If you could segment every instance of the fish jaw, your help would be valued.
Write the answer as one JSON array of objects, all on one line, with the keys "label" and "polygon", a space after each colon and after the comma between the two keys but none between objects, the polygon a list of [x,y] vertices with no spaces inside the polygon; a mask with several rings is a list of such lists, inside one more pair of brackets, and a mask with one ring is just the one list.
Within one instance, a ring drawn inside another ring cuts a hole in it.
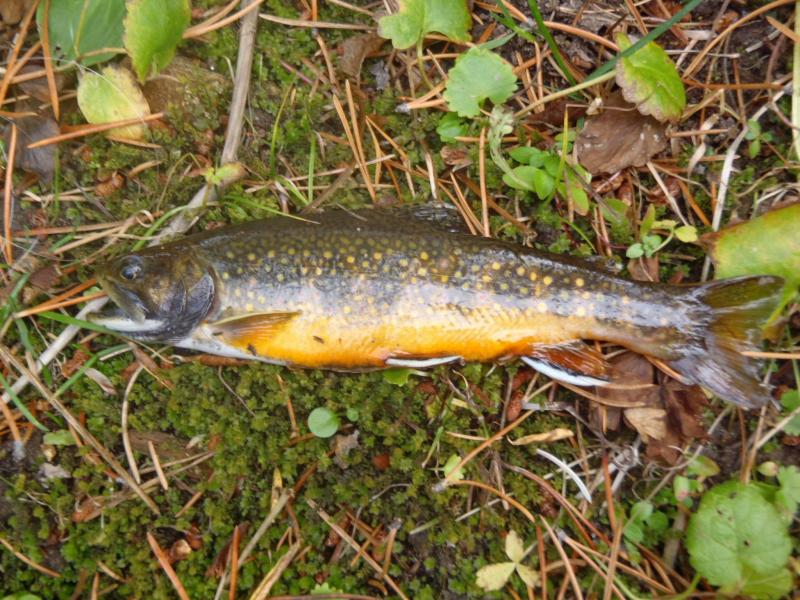
[{"label": "fish jaw", "polygon": [[149,339],[153,333],[163,330],[165,326],[165,322],[161,320],[148,319],[143,317],[139,319],[131,317],[128,313],[117,307],[98,313],[93,313],[88,316],[89,321],[112,331],[130,338],[145,340]]}]

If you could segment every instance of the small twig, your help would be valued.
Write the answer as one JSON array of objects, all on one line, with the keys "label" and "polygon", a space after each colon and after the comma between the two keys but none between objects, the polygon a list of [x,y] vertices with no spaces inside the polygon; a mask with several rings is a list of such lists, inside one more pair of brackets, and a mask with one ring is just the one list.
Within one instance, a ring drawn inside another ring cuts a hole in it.
[{"label": "small twig", "polygon": [[4,220],[4,252],[6,261],[10,266],[13,262],[12,229],[13,199],[13,175],[18,132],[16,124],[12,122],[5,174],[4,189],[4,210],[3,214]]},{"label": "small twig", "polygon": [[2,537],[0,537],[0,543],[20,560],[32,568],[49,576],[56,578],[61,577],[61,574],[50,569],[33,561],[17,550],[6,540]]},{"label": "small twig", "polygon": [[80,126],[71,131],[37,141],[28,145],[26,149],[34,149],[86,136],[92,134],[110,130],[120,127],[148,123],[152,121],[158,120],[165,116],[164,112],[153,113],[153,114],[105,123]]},{"label": "small twig", "polygon": [[181,600],[189,600],[189,597],[176,573],[170,564],[167,556],[161,548],[152,533],[148,531],[146,534],[147,540],[159,563],[171,582]]}]

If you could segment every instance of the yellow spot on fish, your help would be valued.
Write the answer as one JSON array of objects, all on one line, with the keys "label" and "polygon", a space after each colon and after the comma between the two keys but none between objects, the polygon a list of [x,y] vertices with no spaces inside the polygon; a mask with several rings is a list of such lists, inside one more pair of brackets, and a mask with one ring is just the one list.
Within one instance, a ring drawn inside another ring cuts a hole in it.
[{"label": "yellow spot on fish", "polygon": [[256,296],[255,295],[253,291],[248,291],[246,295],[247,295],[247,298],[252,299]]},{"label": "yellow spot on fish", "polygon": [[537,273],[532,271],[529,275],[529,279],[532,281],[536,281],[537,279]]},{"label": "yellow spot on fish", "polygon": [[364,268],[368,268],[370,267],[370,263],[368,260],[364,260],[362,263],[362,267]]},{"label": "yellow spot on fish", "polygon": [[471,271],[477,273],[480,269],[480,265],[476,264],[472,264],[470,268]]},{"label": "yellow spot on fish", "polygon": [[343,310],[344,314],[350,314],[352,310],[350,306],[344,306],[342,310]]},{"label": "yellow spot on fish", "polygon": [[662,317],[659,322],[662,326],[666,326],[668,324],[668,320],[666,317]]},{"label": "yellow spot on fish", "polygon": [[424,251],[420,253],[420,259],[424,261],[428,260],[429,258],[429,254],[426,252]]},{"label": "yellow spot on fish", "polygon": [[581,317],[585,316],[586,312],[585,308],[583,307],[579,307],[576,311],[576,315],[580,317]]},{"label": "yellow spot on fish", "polygon": [[244,270],[242,267],[237,267],[236,271],[238,275],[239,274],[241,274],[245,271]]},{"label": "yellow spot on fish", "polygon": [[234,294],[236,298],[241,297],[241,290],[237,288],[234,290]]},{"label": "yellow spot on fish", "polygon": [[411,277],[410,279],[410,283],[414,284],[418,283],[418,281],[417,277]]},{"label": "yellow spot on fish", "polygon": [[591,297],[591,293],[587,291],[586,291],[582,293],[581,296],[584,299],[588,299]]},{"label": "yellow spot on fish", "polygon": [[542,313],[546,312],[547,310],[547,304],[544,302],[540,302],[537,306],[538,311]]},{"label": "yellow spot on fish", "polygon": [[483,275],[482,277],[482,281],[486,282],[490,282],[492,281],[492,277],[488,275]]},{"label": "yellow spot on fish", "polygon": [[630,302],[630,298],[627,296],[622,296],[621,300],[623,304],[627,304]]},{"label": "yellow spot on fish", "polygon": [[266,303],[266,300],[264,296],[259,296],[258,298],[258,302],[263,305],[264,304]]},{"label": "yellow spot on fish", "polygon": [[507,283],[503,282],[499,285],[500,289],[504,291],[508,290],[509,286]]},{"label": "yellow spot on fish", "polygon": [[420,276],[425,276],[427,273],[427,269],[423,267],[422,267],[418,269],[417,274]]},{"label": "yellow spot on fish", "polygon": [[516,272],[518,276],[524,276],[525,274],[525,268],[521,266],[516,269]]},{"label": "yellow spot on fish", "polygon": [[403,267],[407,267],[409,263],[409,261],[408,260],[403,258],[399,260],[399,265]]},{"label": "yellow spot on fish", "polygon": [[255,254],[251,252],[252,253],[248,253],[247,258],[250,261],[254,261],[256,260],[256,256]]},{"label": "yellow spot on fish", "polygon": [[377,261],[381,260],[383,256],[384,255],[380,252],[374,252],[373,254],[373,258]]},{"label": "yellow spot on fish", "polygon": [[350,264],[354,263],[355,261],[355,257],[351,256],[347,256],[346,258],[346,262]]},{"label": "yellow spot on fish", "polygon": [[526,287],[520,287],[518,291],[519,291],[519,293],[523,295],[527,295],[529,293],[529,289]]},{"label": "yellow spot on fish", "polygon": [[276,254],[277,253],[273,250],[269,250],[267,254],[267,257],[270,258],[274,258]]},{"label": "yellow spot on fish", "polygon": [[276,275],[276,278],[279,283],[280,282],[284,281],[285,277],[283,273],[280,273]]},{"label": "yellow spot on fish", "polygon": [[576,286],[579,287],[583,287],[585,283],[585,282],[582,278],[578,277],[580,278],[576,278],[575,283]]},{"label": "yellow spot on fish", "polygon": [[552,282],[553,281],[552,277],[548,275],[543,278],[543,281],[544,285],[549,286]]},{"label": "yellow spot on fish", "polygon": [[494,262],[490,265],[492,269],[497,271],[501,269],[501,264],[498,262]]},{"label": "yellow spot on fish", "polygon": [[287,253],[291,256],[295,255],[296,253],[296,249],[292,247],[290,247],[289,249],[288,247]]},{"label": "yellow spot on fish", "polygon": [[569,294],[566,290],[562,290],[559,294],[559,297],[564,300],[566,300],[569,298]]},{"label": "yellow spot on fish", "polygon": [[333,255],[331,251],[329,250],[325,250],[323,253],[323,257],[326,259],[331,259]]},{"label": "yellow spot on fish", "polygon": [[306,249],[307,250],[303,250],[302,255],[304,257],[309,257],[311,253],[310,252],[310,251]]},{"label": "yellow spot on fish", "polygon": [[226,252],[226,257],[229,259],[233,259],[235,255],[234,254],[233,252],[229,251]]},{"label": "yellow spot on fish", "polygon": [[470,287],[468,283],[463,283],[461,287],[465,291],[470,289]]},{"label": "yellow spot on fish", "polygon": [[315,275],[319,276],[322,275],[323,271],[322,268],[318,267],[316,267],[315,270]]},{"label": "yellow spot on fish", "polygon": [[229,273],[227,272],[223,272],[222,276],[223,280],[228,280],[230,277]]},{"label": "yellow spot on fish", "polygon": [[251,303],[247,303],[245,307],[246,311],[250,311],[250,312],[254,310],[254,305]]},{"label": "yellow spot on fish", "polygon": [[440,279],[442,283],[447,283],[449,280],[449,276],[445,275],[441,275]]}]

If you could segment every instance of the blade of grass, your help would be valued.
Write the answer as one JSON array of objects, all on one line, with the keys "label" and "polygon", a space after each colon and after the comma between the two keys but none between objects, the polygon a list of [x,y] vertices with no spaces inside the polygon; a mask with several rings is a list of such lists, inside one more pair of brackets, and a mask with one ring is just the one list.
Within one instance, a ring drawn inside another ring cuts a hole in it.
[{"label": "blade of grass", "polygon": [[117,335],[117,333],[113,331],[89,321],[51,311],[40,312],[38,316],[69,325],[73,325],[85,329],[111,335]]},{"label": "blade of grass", "polygon": [[[577,82],[562,55],[556,43],[550,30],[545,24],[536,0],[528,0],[528,4],[538,28],[539,32],[545,40],[553,55],[553,57],[561,69],[571,85],[576,85]],[[503,3],[498,3],[504,8]]]}]

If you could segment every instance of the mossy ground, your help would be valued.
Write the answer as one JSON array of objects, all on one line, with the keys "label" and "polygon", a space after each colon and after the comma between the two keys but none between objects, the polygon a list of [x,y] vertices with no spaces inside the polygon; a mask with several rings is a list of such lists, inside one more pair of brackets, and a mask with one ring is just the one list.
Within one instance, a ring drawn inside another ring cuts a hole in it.
[{"label": "mossy ground", "polygon": [[[380,594],[374,570],[336,538],[307,500],[314,501],[341,522],[348,514],[385,533],[392,521],[401,520],[388,572],[412,599],[494,597],[476,587],[475,574],[482,565],[506,560],[502,542],[509,529],[518,531],[527,547],[536,540],[536,529],[520,511],[496,503],[462,519],[458,518],[494,497],[466,485],[433,492],[448,458],[465,453],[501,428],[516,366],[470,365],[437,370],[395,386],[381,373],[350,374],[292,370],[260,364],[218,367],[177,359],[153,376],[143,371],[130,390],[129,428],[135,432],[168,434],[155,446],[164,461],[172,448],[194,443],[192,452],[214,451],[204,464],[170,478],[170,490],[150,489],[161,514],[156,516],[136,497],[110,507],[89,521],[74,520],[90,498],[107,499],[124,489],[85,448],[58,445],[49,461],[64,468],[70,478],[45,481],[37,474],[44,459],[39,433],[32,438],[25,463],[14,462],[6,445],[0,452],[0,534],[28,557],[61,573],[54,579],[28,567],[8,552],[0,553],[1,592],[30,592],[44,598],[69,598],[79,586],[86,592],[101,562],[124,579],[101,578],[110,598],[173,598],[174,592],[145,539],[150,531],[164,550],[191,534],[196,548],[173,566],[191,598],[211,598],[219,580],[206,572],[231,539],[235,526],[246,523],[252,533],[270,510],[275,470],[289,489],[311,471],[292,504],[305,552],[285,569],[272,594],[307,594],[319,583],[350,594]],[[149,160],[159,164],[127,179],[125,186],[96,202],[53,202],[46,215],[51,224],[84,224],[124,219],[143,210],[157,215],[186,204],[203,180],[187,172],[215,163],[222,148],[230,94],[229,63],[235,61],[238,40],[234,28],[224,28],[201,42],[186,43],[179,52],[224,75],[212,80],[202,76],[185,80],[187,100],[169,112],[167,129],[154,129],[151,139],[161,148],[138,148],[90,137],[77,153],[61,150],[59,189],[90,189],[114,171],[125,173]],[[307,174],[312,146],[317,173],[352,162],[350,146],[328,142],[321,149],[315,137],[319,131],[343,135],[327,88],[310,86],[285,66],[289,65],[313,81],[322,65],[313,31],[261,21],[259,27],[244,140],[239,157],[249,170],[248,182],[235,185],[202,214],[197,229],[263,217],[281,208],[275,186],[258,186],[288,172]],[[108,395],[92,380],[84,376],[64,395],[71,409],[116,457],[123,457],[120,409],[135,357],[129,352],[95,365],[112,383],[118,395]],[[434,111],[395,112],[401,100],[392,86],[377,91],[373,74],[363,69],[363,113],[378,117],[383,128],[408,155],[412,165],[425,166],[425,152],[430,152],[439,171],[441,142],[435,132],[440,114]],[[593,249],[564,222],[563,211],[521,195],[517,199],[530,216],[541,248],[587,256]],[[465,471],[468,479],[488,480],[500,462],[543,474],[557,473],[550,483],[574,500],[575,489],[528,447],[503,444],[481,454]],[[284,550],[275,551],[293,520],[283,517],[261,540],[251,561],[241,565],[238,588],[241,597],[253,590]],[[575,531],[553,500],[528,479],[506,470],[503,476],[505,492],[532,512],[543,514],[572,535]],[[337,441],[309,436],[305,420],[310,411],[323,405],[341,417],[344,435],[358,431],[358,446],[341,458],[330,456]],[[539,413],[516,430],[515,436],[577,425],[567,413]],[[97,244],[72,251],[62,266],[76,266],[78,279],[91,277]],[[40,351],[62,324],[42,319],[26,341],[32,351]],[[347,207],[369,204],[365,190],[349,183],[338,190],[335,201]],[[73,345],[64,355],[62,365],[79,351],[95,353],[120,341],[101,334],[84,347]],[[558,442],[547,449],[568,462],[588,451],[573,442]],[[324,3],[321,20],[358,22],[358,14]],[[611,232],[621,256],[635,233],[623,226]],[[486,178],[490,189],[502,189],[501,172],[488,160]],[[276,0],[264,4],[273,15],[296,17],[295,10]],[[587,594],[601,593],[603,580],[586,574],[581,583]],[[38,417],[52,431],[66,428],[60,417],[46,411]],[[663,263],[662,279],[688,268],[684,262]],[[332,49],[351,32],[333,30],[323,35]],[[119,240],[104,255],[124,253],[134,240]],[[734,191],[748,186],[753,173],[743,172],[734,181]],[[432,193],[424,178],[415,179],[419,198]],[[477,182],[477,149],[472,144],[470,173]],[[640,582],[620,573],[619,580],[635,591]],[[55,382],[64,381],[56,365],[44,377]],[[4,342],[9,345],[25,335],[11,328]],[[578,219],[575,226],[591,235],[590,221]],[[511,578],[512,589],[525,595],[522,580]],[[588,516],[601,526],[607,521],[602,511]],[[697,193],[696,201],[708,211],[710,198]],[[147,453],[135,452],[140,465],[150,464]],[[628,443],[634,434],[620,433],[615,443]],[[182,509],[198,491],[202,495],[191,508]],[[519,239],[515,231],[503,228],[499,234]],[[558,560],[558,553],[548,544],[549,559]],[[289,404],[299,427],[293,432]],[[317,178],[319,185],[331,183],[333,177]]]}]

